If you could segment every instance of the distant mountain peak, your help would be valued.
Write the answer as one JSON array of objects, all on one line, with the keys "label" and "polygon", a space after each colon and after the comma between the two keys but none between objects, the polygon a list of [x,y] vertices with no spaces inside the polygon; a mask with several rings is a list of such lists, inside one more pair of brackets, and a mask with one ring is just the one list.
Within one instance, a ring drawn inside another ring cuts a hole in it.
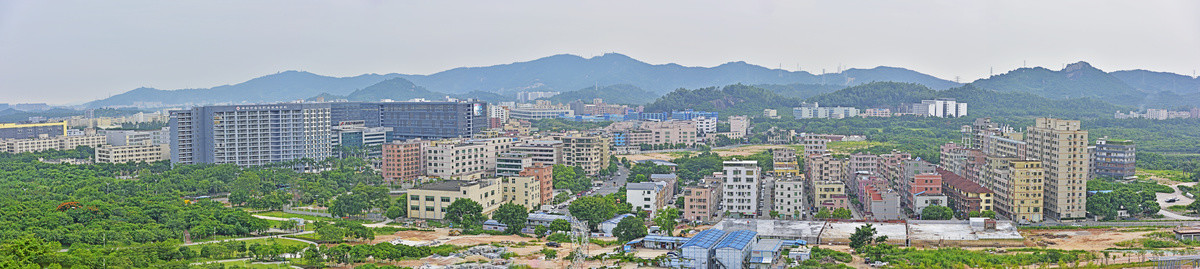
[{"label": "distant mountain peak", "polygon": [[1064,68],[1062,71],[1067,72],[1073,72],[1081,70],[1093,69],[1097,69],[1085,61],[1078,61],[1080,62],[1073,63],[1066,66]]}]

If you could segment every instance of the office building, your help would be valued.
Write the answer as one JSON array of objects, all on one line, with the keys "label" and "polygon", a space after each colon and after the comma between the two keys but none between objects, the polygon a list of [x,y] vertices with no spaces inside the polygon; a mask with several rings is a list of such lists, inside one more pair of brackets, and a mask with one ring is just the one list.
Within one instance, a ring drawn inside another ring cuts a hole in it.
[{"label": "office building", "polygon": [[487,103],[476,101],[458,101],[428,102],[372,102],[360,103],[356,102],[330,103],[332,124],[336,125],[341,122],[354,121],[363,121],[364,127],[387,127],[392,129],[388,135],[388,140],[403,140],[416,138],[427,139],[466,138],[489,128]]},{"label": "office building", "polygon": [[705,117],[697,117],[690,120],[696,124],[696,130],[699,135],[710,134],[717,133],[717,125],[718,119],[714,117]]},{"label": "office building", "polygon": [[912,113],[922,116],[939,117],[962,117],[967,115],[967,103],[961,103],[952,98],[940,98],[932,100],[922,100],[921,103],[912,104]]},{"label": "office building", "polygon": [[891,117],[892,113],[890,109],[884,108],[868,108],[870,109],[865,109],[861,115],[863,117]]},{"label": "office building", "polygon": [[461,180],[446,180],[429,183],[408,189],[408,217],[412,218],[442,220],[446,213],[446,208],[450,206],[453,201],[460,199],[467,199],[475,201],[482,206],[484,215],[490,215],[502,204],[501,200],[502,196],[501,185],[498,179],[492,178],[467,181]]},{"label": "office building", "polygon": [[45,123],[0,123],[0,139],[16,139],[37,138],[42,136],[51,137],[62,136],[66,135],[66,121],[61,122]]},{"label": "office building", "polygon": [[802,103],[800,107],[793,108],[793,116],[797,119],[826,118],[842,119],[843,118],[857,117],[859,114],[859,110],[852,107],[820,107],[819,104],[814,102],[815,103]]},{"label": "office building", "polygon": [[309,103],[282,103],[280,104],[204,106],[183,110],[171,111],[170,129],[171,133],[171,162],[177,164],[197,164],[201,163],[230,164],[241,166],[256,166],[305,158],[319,160],[332,156],[331,139],[330,105]]},{"label": "office building", "polygon": [[170,131],[166,128],[159,130],[142,131],[128,130],[108,130],[103,132],[108,145],[118,146],[135,145],[147,145],[170,144]]},{"label": "office building", "polygon": [[337,152],[340,157],[358,156],[363,157],[378,158],[381,154],[381,146],[388,141],[387,135],[393,129],[390,127],[366,127],[362,121],[343,121],[332,127],[331,138],[332,146]]},{"label": "office building", "polygon": [[517,97],[519,102],[528,102],[533,101],[538,99],[547,98],[560,94],[560,92],[542,91],[522,91],[517,93]]},{"label": "office building", "polygon": [[566,117],[574,117],[574,111],[567,106],[559,105],[554,105],[546,100],[537,100],[535,104],[518,104],[514,107],[510,109],[509,118],[514,119],[530,120]]},{"label": "office building", "polygon": [[384,179],[390,181],[411,181],[425,175],[425,167],[424,148],[428,143],[428,141],[424,141],[419,140],[400,141],[396,141],[382,145],[382,167],[381,172]]},{"label": "office building", "polygon": [[524,153],[517,153],[510,152],[506,153],[500,153],[496,160],[496,175],[501,177],[510,176],[517,176],[527,168],[535,165],[532,157]]},{"label": "office building", "polygon": [[507,152],[515,143],[514,138],[503,138],[479,139],[450,139],[431,142],[425,149],[425,155],[426,175],[432,177],[462,179],[495,175],[497,158],[501,152]]},{"label": "office building", "polygon": [[756,216],[759,212],[759,194],[761,175],[761,169],[758,165],[758,161],[749,160],[745,161],[737,160],[723,161],[723,173],[724,179],[722,189],[723,193],[722,198],[722,204],[727,213],[738,213],[747,216]]},{"label": "office building", "polygon": [[1091,164],[1092,178],[1098,177],[1119,178],[1126,178],[1134,176],[1136,171],[1136,148],[1135,143],[1131,140],[1126,140],[1110,139],[1107,137],[1103,137],[1096,140],[1096,144],[1089,148]]},{"label": "office building", "polygon": [[1029,147],[1029,157],[1042,161],[1045,174],[1045,191],[1044,216],[1049,219],[1064,220],[1083,220],[1086,216],[1086,181],[1088,176],[1089,158],[1087,150],[1088,141],[1088,131],[1080,129],[1080,121],[1045,118],[1037,118],[1034,126],[1029,127],[1026,132],[1025,139]]},{"label": "office building", "polygon": [[533,162],[549,166],[563,163],[563,142],[556,140],[533,140],[531,141],[526,141],[510,148],[510,151],[514,153],[522,153],[526,154],[532,158]]},{"label": "office building", "polygon": [[610,161],[610,154],[609,150],[610,142],[609,138],[598,134],[590,134],[570,133],[554,137],[554,139],[563,142],[563,160],[562,164],[569,166],[580,167],[588,174],[593,175],[598,174],[600,170],[607,169]]}]

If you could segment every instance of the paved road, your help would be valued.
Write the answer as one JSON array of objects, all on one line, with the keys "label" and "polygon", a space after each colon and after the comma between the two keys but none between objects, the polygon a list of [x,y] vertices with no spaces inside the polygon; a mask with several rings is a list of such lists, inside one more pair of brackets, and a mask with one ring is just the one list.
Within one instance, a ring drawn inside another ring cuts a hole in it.
[{"label": "paved road", "polygon": [[619,191],[619,188],[626,184],[630,172],[629,169],[623,166],[619,166],[619,168],[617,172],[609,178],[605,180],[600,188],[596,189],[595,193],[601,195],[607,195]]},{"label": "paved road", "polygon": [[[1178,186],[1184,186],[1195,187],[1198,182],[1186,182],[1188,183],[1183,183],[1172,185],[1171,186],[1174,192],[1169,194],[1163,193],[1156,193],[1156,199],[1162,209],[1158,212],[1168,219],[1179,220],[1200,220],[1200,218],[1184,216],[1167,210],[1167,207],[1173,205],[1189,205],[1195,201],[1195,200],[1184,195],[1179,191]],[[1171,204],[1166,201],[1173,198],[1179,200]]]}]

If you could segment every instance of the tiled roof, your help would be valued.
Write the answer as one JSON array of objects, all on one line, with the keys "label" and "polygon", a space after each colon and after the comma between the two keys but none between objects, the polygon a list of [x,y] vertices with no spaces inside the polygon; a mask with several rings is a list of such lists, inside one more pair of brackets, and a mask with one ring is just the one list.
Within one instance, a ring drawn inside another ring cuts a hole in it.
[{"label": "tiled roof", "polygon": [[953,172],[938,168],[937,172],[942,175],[942,179],[946,184],[964,192],[973,193],[992,193],[994,192]]}]

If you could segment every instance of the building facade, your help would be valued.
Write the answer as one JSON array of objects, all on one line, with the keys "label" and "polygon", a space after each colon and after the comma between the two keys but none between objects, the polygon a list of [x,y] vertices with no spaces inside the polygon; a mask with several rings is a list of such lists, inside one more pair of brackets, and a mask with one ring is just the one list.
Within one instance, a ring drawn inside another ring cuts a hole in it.
[{"label": "building facade", "polygon": [[169,160],[170,156],[170,147],[166,144],[137,144],[133,145],[115,146],[109,145],[97,147],[95,151],[95,163],[115,163],[144,162],[148,163],[158,161]]},{"label": "building facade", "polygon": [[381,173],[385,180],[392,181],[411,181],[425,175],[425,160],[424,155],[426,146],[429,141],[415,140],[408,141],[397,141],[381,145],[382,153],[382,169]]},{"label": "building facade", "polygon": [[44,135],[48,137],[65,136],[67,128],[65,120],[61,122],[43,123],[0,123],[0,139],[18,139],[37,138]]},{"label": "building facade", "polygon": [[982,175],[983,185],[994,192],[996,196],[995,207],[997,214],[1014,221],[1027,223],[1043,221],[1045,212],[1043,207],[1045,178],[1042,161],[1014,158],[995,157],[997,158],[988,158],[988,164]]},{"label": "building facade", "polygon": [[1045,118],[1037,118],[1034,125],[1027,128],[1025,139],[1029,146],[1029,156],[1043,162],[1043,166],[1045,174],[1045,191],[1044,216],[1051,219],[1062,220],[1083,220],[1086,216],[1086,181],[1088,177],[1089,158],[1087,150],[1088,138],[1088,131],[1080,129],[1080,121]]},{"label": "building facade", "polygon": [[536,209],[542,204],[541,189],[541,183],[537,178],[530,176],[508,176],[500,178],[502,193],[502,202],[524,206],[527,210]]},{"label": "building facade", "polygon": [[610,142],[609,138],[596,134],[591,135],[577,134],[556,135],[555,139],[563,143],[563,164],[570,166],[580,167],[589,174],[596,175],[599,171],[608,167],[610,160],[610,155],[609,148]]},{"label": "building facade", "polygon": [[1104,137],[1097,139],[1095,146],[1089,149],[1090,154],[1092,178],[1097,177],[1106,177],[1125,178],[1134,176],[1136,171],[1136,148],[1135,143],[1131,140],[1119,140]]},{"label": "building facade", "polygon": [[502,204],[501,200],[502,196],[501,185],[497,178],[468,181],[458,180],[444,180],[417,186],[408,190],[408,217],[412,218],[440,220],[445,218],[446,210],[455,200],[462,199],[472,200],[480,204],[483,208],[482,213],[488,216]]},{"label": "building facade", "polygon": [[683,189],[684,199],[684,207],[681,211],[684,219],[695,221],[707,222],[712,220],[717,213],[717,203],[720,198],[718,195],[720,191],[718,186],[705,184],[697,186],[688,186]]},{"label": "building facade", "polygon": [[171,111],[170,127],[171,133],[171,162],[179,164],[196,164],[200,163],[233,164],[240,166],[255,166],[306,158],[320,160],[332,156],[331,141],[330,104],[304,104],[282,103],[281,104],[204,106],[183,110]]},{"label": "building facade", "polygon": [[761,175],[761,169],[758,165],[758,161],[746,161],[732,160],[734,161],[723,161],[723,173],[724,179],[722,189],[723,193],[722,198],[722,205],[726,212],[733,213],[739,213],[748,216],[754,216],[758,214],[759,194]]}]

